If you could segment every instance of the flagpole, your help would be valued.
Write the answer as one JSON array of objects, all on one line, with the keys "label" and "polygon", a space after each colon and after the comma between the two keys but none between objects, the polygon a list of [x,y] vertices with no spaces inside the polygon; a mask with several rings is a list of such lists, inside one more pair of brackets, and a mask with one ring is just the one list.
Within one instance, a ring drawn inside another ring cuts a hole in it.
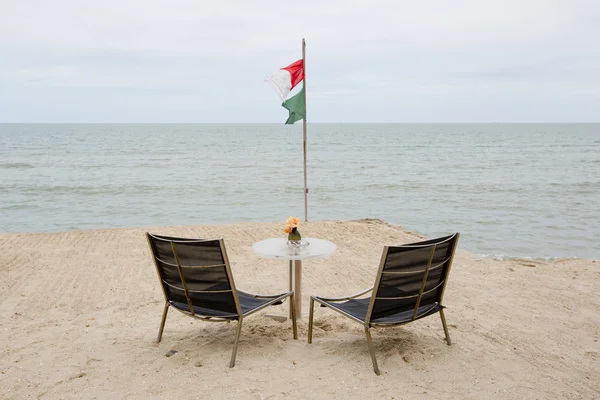
[{"label": "flagpole", "polygon": [[308,221],[308,203],[307,196],[308,192],[307,183],[307,137],[306,98],[306,61],[305,40],[303,37],[302,42],[302,53],[304,76],[303,82],[304,102],[305,114],[303,120],[303,145],[304,167],[304,201],[305,217],[305,221]]}]

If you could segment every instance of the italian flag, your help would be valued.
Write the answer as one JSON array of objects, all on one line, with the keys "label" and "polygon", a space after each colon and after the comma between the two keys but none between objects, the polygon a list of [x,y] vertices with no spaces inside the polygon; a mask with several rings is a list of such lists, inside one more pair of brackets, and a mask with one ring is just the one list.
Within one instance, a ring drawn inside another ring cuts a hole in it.
[{"label": "italian flag", "polygon": [[304,61],[301,59],[286,67],[282,68],[266,77],[265,81],[270,83],[282,101],[282,106],[289,111],[289,116],[285,124],[292,124],[297,121],[304,119],[306,112],[304,93],[304,88],[289,99],[287,98],[291,91],[295,87],[304,80]]}]

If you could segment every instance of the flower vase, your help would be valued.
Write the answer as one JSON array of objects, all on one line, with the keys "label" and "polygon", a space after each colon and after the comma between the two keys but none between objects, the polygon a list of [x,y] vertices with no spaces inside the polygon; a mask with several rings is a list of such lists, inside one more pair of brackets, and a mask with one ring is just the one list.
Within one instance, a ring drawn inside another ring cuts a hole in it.
[{"label": "flower vase", "polygon": [[299,243],[301,240],[301,235],[297,228],[293,228],[291,232],[288,235],[288,241],[292,243]]}]

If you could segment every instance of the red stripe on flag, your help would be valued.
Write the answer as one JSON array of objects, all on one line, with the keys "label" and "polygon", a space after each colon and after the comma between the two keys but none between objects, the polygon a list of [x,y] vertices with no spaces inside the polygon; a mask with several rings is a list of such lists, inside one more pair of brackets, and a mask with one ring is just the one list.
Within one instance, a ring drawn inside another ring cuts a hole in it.
[{"label": "red stripe on flag", "polygon": [[285,67],[280,70],[285,70],[289,72],[291,76],[291,90],[299,83],[304,79],[304,71],[303,58]]}]

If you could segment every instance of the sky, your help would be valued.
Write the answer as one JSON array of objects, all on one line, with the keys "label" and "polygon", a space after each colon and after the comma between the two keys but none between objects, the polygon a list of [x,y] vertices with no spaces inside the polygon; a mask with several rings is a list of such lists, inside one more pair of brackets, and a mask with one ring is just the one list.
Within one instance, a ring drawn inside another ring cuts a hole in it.
[{"label": "sky", "polygon": [[263,77],[301,58],[301,38],[306,38],[307,121],[341,123],[412,122],[600,122],[600,0],[457,0],[397,1],[309,0],[302,1],[230,0],[106,0],[93,2],[77,0],[0,0],[0,122],[186,122],[234,123],[255,122],[284,123],[288,113]]}]

